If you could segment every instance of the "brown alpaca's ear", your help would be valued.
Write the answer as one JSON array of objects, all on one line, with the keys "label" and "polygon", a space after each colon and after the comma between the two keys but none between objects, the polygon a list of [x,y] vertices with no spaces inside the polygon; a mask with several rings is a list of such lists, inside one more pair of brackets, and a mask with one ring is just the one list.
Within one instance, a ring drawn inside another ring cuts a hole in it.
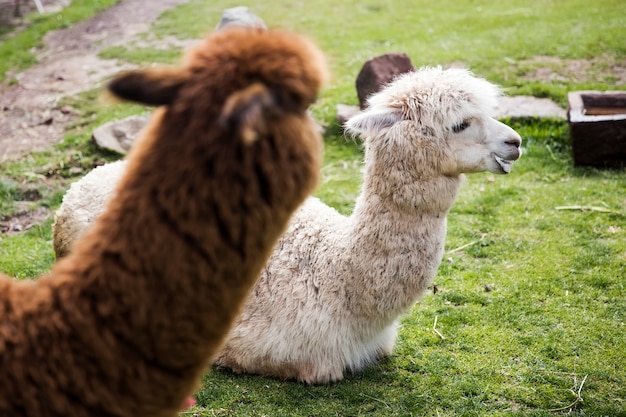
[{"label": "brown alpaca's ear", "polygon": [[111,93],[120,98],[126,100],[154,106],[167,105],[171,104],[176,97],[180,88],[186,83],[191,74],[186,70],[178,68],[158,68],[156,69],[149,69],[130,71],[121,74],[114,78],[108,85],[108,89]]},{"label": "brown alpaca's ear", "polygon": [[225,104],[220,117],[220,123],[225,127],[237,130],[245,143],[249,144],[253,142],[261,135],[267,132],[267,128],[265,122],[265,118],[272,113],[278,114],[280,111],[270,90],[264,85],[260,83],[255,83],[230,95]]}]

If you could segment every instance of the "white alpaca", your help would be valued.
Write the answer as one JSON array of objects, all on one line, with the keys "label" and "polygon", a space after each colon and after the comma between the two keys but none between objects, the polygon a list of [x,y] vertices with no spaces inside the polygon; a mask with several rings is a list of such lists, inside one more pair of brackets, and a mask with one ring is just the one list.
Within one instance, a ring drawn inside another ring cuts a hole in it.
[{"label": "white alpaca", "polygon": [[[487,171],[499,174],[509,174],[512,162],[520,157],[521,138],[514,130],[492,118],[499,92],[496,86],[461,69],[427,68],[401,76],[369,100],[367,109],[347,121],[345,130],[365,140],[365,175],[361,193],[351,216],[346,217],[314,198],[309,198],[295,214],[286,233],[280,239],[245,307],[244,311],[215,361],[217,365],[237,371],[293,379],[309,383],[324,383],[342,379],[346,370],[356,371],[384,356],[391,354],[395,342],[397,321],[419,298],[432,281],[442,258],[446,231],[446,216],[455,199],[464,173]],[[60,212],[71,217],[73,201],[66,201]],[[57,213],[56,243],[62,224]],[[98,182],[89,174],[84,181]],[[91,198],[82,194],[81,200]]]},{"label": "white alpaca", "polygon": [[126,161],[117,161],[97,167],[80,180],[72,184],[63,199],[63,203],[55,214],[55,223],[53,227],[53,245],[57,258],[67,255],[73,242],[94,222],[96,218],[104,209],[105,205],[112,195],[126,170]]},{"label": "white alpaca", "polygon": [[492,118],[499,91],[495,86],[461,69],[427,68],[401,76],[369,100],[367,109],[347,121],[346,130],[365,139],[365,174],[362,190],[351,217],[344,217],[315,198],[309,198],[293,217],[288,230],[280,239],[242,314],[214,363],[232,370],[299,380],[310,383],[323,383],[342,379],[345,370],[356,371],[392,352],[396,336],[397,319],[413,305],[432,282],[442,257],[446,231],[446,216],[455,199],[464,173],[484,171],[500,174],[510,173],[511,163],[520,157],[521,138],[514,130]]}]

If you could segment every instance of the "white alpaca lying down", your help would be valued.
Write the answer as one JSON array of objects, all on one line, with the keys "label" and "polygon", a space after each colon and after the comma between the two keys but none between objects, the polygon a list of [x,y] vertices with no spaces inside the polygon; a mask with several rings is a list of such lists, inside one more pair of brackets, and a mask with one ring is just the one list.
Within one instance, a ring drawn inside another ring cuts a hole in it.
[{"label": "white alpaca lying down", "polygon": [[[424,68],[404,75],[370,98],[368,107],[346,123],[346,131],[363,138],[365,143],[365,172],[362,190],[352,215],[344,217],[315,198],[309,198],[295,214],[287,231],[278,242],[240,317],[215,361],[216,365],[245,372],[315,383],[324,383],[342,379],[346,370],[356,371],[384,356],[391,354],[395,342],[397,321],[419,298],[432,281],[442,258],[446,231],[446,216],[455,199],[464,173],[487,171],[498,174],[509,174],[512,163],[521,156],[521,138],[514,130],[492,118],[499,93],[497,87],[463,69]],[[62,207],[59,214],[66,216],[73,211]],[[61,231],[55,230],[55,241]]]}]

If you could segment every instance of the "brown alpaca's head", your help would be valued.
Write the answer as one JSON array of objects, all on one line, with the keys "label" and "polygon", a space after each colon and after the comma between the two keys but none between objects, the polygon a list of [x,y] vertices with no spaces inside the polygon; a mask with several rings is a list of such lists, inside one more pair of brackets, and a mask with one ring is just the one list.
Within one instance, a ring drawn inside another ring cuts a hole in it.
[{"label": "brown alpaca's head", "polygon": [[316,98],[318,92],[327,77],[324,57],[319,49],[306,38],[278,30],[270,31],[247,28],[230,28],[212,34],[188,52],[181,67],[165,68],[152,68],[127,72],[114,79],[108,86],[112,93],[122,99],[155,106],[168,106],[179,111],[192,111],[195,115],[202,114],[205,119],[212,119],[219,108],[218,122],[223,127],[237,129],[245,141],[252,141],[266,130],[266,119],[290,113],[303,113]]},{"label": "brown alpaca's head", "polygon": [[[222,262],[237,271],[261,267],[267,254],[292,213],[313,190],[317,184],[323,139],[307,111],[326,78],[325,63],[321,51],[305,37],[281,31],[266,31],[248,28],[232,28],[213,33],[189,51],[180,67],[150,68],[123,73],[109,84],[109,91],[123,99],[159,106],[129,155],[126,174],[120,181],[110,207],[119,207],[119,212],[134,210],[125,228],[140,228],[138,218],[146,218],[145,223],[167,224],[204,253],[207,260],[217,251]],[[256,260],[244,268],[242,258]],[[227,250],[235,260],[225,260]]]}]

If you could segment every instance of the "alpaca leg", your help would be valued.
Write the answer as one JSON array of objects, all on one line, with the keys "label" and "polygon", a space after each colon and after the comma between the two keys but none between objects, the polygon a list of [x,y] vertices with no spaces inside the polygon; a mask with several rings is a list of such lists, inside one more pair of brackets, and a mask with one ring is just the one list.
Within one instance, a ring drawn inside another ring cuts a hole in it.
[{"label": "alpaca leg", "polygon": [[398,323],[394,321],[394,323],[385,329],[381,334],[379,341],[379,346],[378,355],[379,359],[381,359],[390,356],[392,354],[397,336]]},{"label": "alpaca leg", "polygon": [[343,379],[344,371],[343,366],[339,366],[332,364],[314,364],[310,362],[301,362],[279,363],[272,360],[263,360],[258,358],[250,361],[242,362],[240,356],[238,360],[231,354],[234,352],[226,352],[222,351],[214,361],[218,370],[222,370],[227,369],[237,374],[248,373],[288,380],[295,380],[309,384],[322,384]]},{"label": "alpaca leg", "polygon": [[320,364],[305,366],[301,366],[297,379],[308,384],[324,384],[342,380],[344,377],[344,367],[345,366],[331,363],[324,364]]}]

